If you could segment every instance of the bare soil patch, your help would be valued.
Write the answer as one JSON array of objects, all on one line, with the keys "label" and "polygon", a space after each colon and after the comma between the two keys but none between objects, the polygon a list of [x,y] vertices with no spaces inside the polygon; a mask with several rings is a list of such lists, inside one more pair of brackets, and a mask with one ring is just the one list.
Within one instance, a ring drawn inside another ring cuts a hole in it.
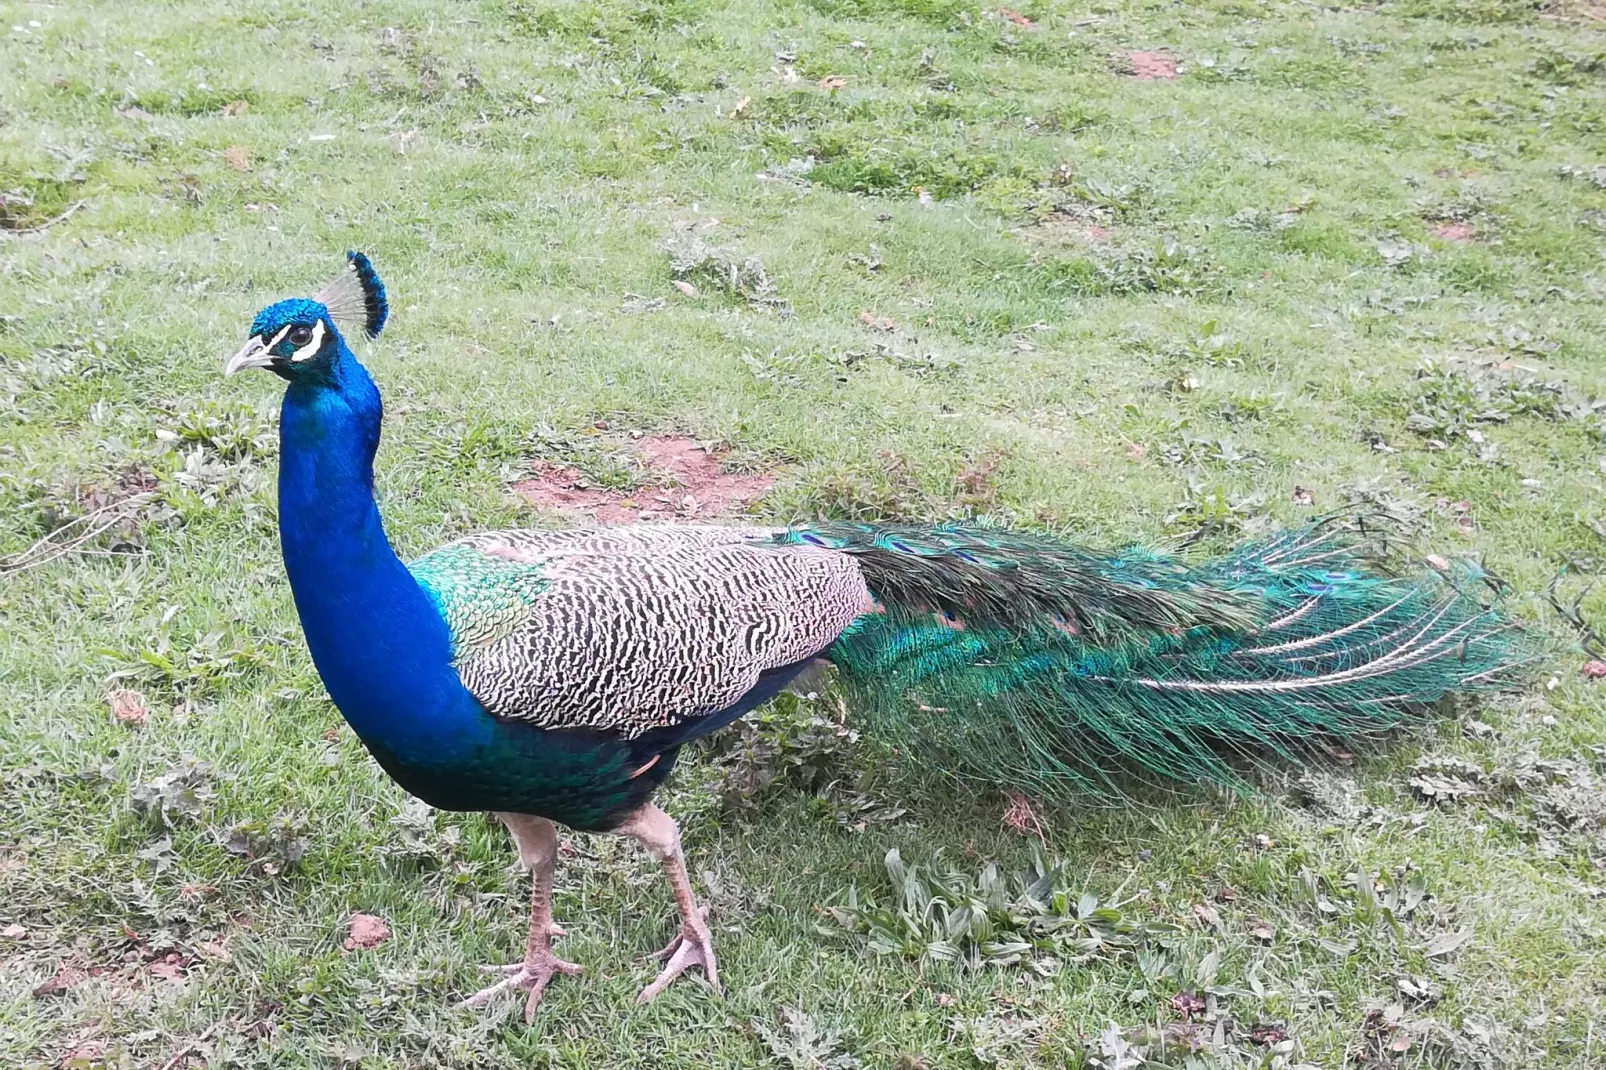
[{"label": "bare soil patch", "polygon": [[1464,222],[1444,222],[1431,227],[1432,234],[1440,239],[1458,243],[1465,243],[1473,241],[1476,235],[1476,231],[1472,224]]},{"label": "bare soil patch", "polygon": [[581,471],[569,465],[545,463],[538,466],[532,478],[515,484],[513,490],[531,504],[574,516],[583,516],[605,524],[653,520],[697,520],[739,511],[762,496],[775,483],[773,474],[725,472],[718,458],[691,438],[664,435],[641,438],[633,447],[650,480],[648,485],[628,491],[600,487],[589,481]]},{"label": "bare soil patch", "polygon": [[1174,80],[1178,73],[1178,64],[1176,58],[1165,52],[1134,51],[1127,54],[1127,61],[1131,69],[1131,76],[1138,80]]}]

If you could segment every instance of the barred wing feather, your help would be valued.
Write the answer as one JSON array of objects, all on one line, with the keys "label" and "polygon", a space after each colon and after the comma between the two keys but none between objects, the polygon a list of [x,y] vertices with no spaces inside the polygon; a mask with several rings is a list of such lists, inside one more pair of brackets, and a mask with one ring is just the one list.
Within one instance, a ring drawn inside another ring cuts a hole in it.
[{"label": "barred wing feather", "polygon": [[626,738],[717,712],[739,701],[766,671],[808,659],[824,650],[872,601],[853,559],[826,549],[775,545],[770,529],[638,525],[593,531],[487,533],[450,543],[412,564],[413,573],[434,596],[452,630],[457,669],[465,685],[491,714],[553,728],[587,727],[620,732]]}]

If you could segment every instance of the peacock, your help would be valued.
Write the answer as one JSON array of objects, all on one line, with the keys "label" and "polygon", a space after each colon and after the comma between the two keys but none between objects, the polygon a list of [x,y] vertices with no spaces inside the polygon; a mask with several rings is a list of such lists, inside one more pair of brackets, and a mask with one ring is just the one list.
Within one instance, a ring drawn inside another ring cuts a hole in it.
[{"label": "peacock", "polygon": [[1202,564],[1138,548],[1099,554],[1046,535],[988,527],[796,523],[786,526],[640,524],[572,530],[513,530],[467,535],[404,564],[388,541],[374,494],[373,464],[381,430],[381,394],[343,336],[341,325],[377,339],[389,315],[385,288],[367,256],[352,251],[340,276],[315,297],[282,300],[261,310],[225,373],[263,367],[284,380],[277,517],[284,565],[311,657],[331,699],[380,766],[405,790],[440,810],[493,812],[508,829],[532,878],[527,946],[520,963],[483,969],[502,978],[463,1001],[473,1007],[522,989],[529,1021],[553,977],[584,972],[555,954],[551,897],[558,842],[555,826],[634,837],[663,867],[681,918],[661,973],[639,993],[645,1003],[693,966],[721,990],[708,924],[688,876],[676,822],[652,802],[684,747],[750,713],[821,662],[830,663],[863,729],[956,784],[1004,786],[1058,799],[1121,791],[1126,777],[1143,773],[1181,782],[1241,783],[1243,756],[1300,758],[1311,746],[1379,733],[1426,713],[1451,692],[1515,686],[1532,657],[1528,642],[1479,585],[1471,566],[1395,576],[1376,565],[1352,526],[1330,521],[1261,538]]}]

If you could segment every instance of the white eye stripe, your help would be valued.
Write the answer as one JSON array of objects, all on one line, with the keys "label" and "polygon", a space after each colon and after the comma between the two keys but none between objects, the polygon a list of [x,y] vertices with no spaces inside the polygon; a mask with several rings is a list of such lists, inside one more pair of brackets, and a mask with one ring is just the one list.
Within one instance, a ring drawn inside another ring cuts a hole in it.
[{"label": "white eye stripe", "polygon": [[310,340],[291,354],[290,359],[294,363],[312,358],[319,351],[325,332],[324,324],[319,320],[313,326]]},{"label": "white eye stripe", "polygon": [[293,325],[286,325],[270,340],[264,343],[263,349],[267,350],[272,350],[284,337],[290,330]]}]

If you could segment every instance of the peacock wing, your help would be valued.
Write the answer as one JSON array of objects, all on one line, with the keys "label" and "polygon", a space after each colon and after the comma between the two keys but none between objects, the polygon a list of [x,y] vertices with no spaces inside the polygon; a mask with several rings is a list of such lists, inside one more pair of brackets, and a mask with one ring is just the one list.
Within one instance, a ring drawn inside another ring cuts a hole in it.
[{"label": "peacock wing", "polygon": [[852,558],[825,548],[776,544],[774,530],[738,527],[634,525],[588,531],[487,533],[455,541],[412,563],[412,571],[439,606],[451,630],[455,663],[462,681],[491,714],[548,727],[590,727],[633,736],[710,714],[733,705],[757,683],[760,673],[808,659],[822,651],[873,602]]}]

